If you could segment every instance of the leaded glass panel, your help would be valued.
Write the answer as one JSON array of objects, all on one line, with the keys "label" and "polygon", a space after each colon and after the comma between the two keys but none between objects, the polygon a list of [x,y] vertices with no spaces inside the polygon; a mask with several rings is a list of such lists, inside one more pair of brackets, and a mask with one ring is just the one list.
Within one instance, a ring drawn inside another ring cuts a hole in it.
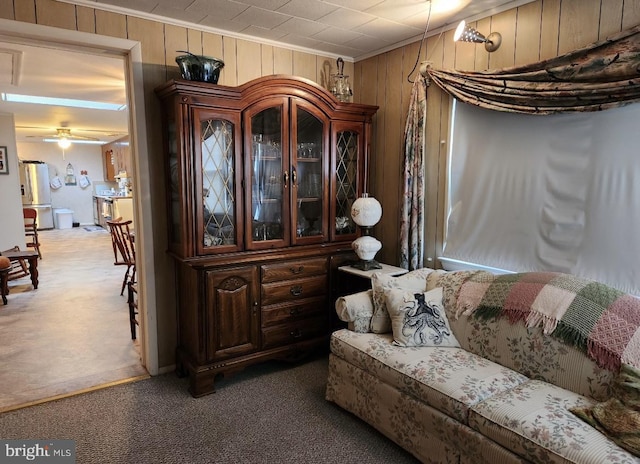
[{"label": "leaded glass panel", "polygon": [[234,156],[234,128],[232,123],[224,120],[212,120],[201,121],[202,180],[204,232],[203,243],[205,247],[236,244],[236,238],[234,213],[235,209],[234,180],[235,175]]},{"label": "leaded glass panel", "polygon": [[356,198],[357,187],[358,139],[359,133],[352,131],[341,131],[337,133],[336,183],[336,234],[350,234],[355,232],[356,228],[355,224],[351,218],[351,207]]}]

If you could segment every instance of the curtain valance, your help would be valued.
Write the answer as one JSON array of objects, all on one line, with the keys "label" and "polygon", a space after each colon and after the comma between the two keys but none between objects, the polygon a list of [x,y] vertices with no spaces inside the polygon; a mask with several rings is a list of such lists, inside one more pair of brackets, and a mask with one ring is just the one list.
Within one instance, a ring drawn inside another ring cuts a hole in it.
[{"label": "curtain valance", "polygon": [[489,109],[510,112],[538,114],[597,111],[640,101],[640,25],[604,40],[555,58],[527,65],[479,72],[427,69],[429,77],[445,91],[461,101]]}]

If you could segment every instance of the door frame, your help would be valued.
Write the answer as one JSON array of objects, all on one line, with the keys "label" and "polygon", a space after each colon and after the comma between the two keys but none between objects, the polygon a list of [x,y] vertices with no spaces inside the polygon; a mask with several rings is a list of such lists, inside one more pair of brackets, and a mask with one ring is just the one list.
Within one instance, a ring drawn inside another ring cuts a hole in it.
[{"label": "door frame", "polygon": [[137,241],[136,266],[139,278],[138,289],[140,316],[140,340],[142,364],[152,376],[159,374],[158,357],[158,346],[154,265],[154,244],[152,230],[152,213],[149,208],[142,208],[142,198],[150,198],[151,194],[150,176],[140,174],[149,172],[149,164],[143,82],[143,67],[141,43],[131,40],[4,19],[0,19],[0,40],[10,42],[34,45],[41,45],[62,50],[100,54],[108,54],[122,57],[125,65],[125,81],[129,111],[129,123],[130,145],[134,170],[134,185],[135,193],[134,214],[136,221],[136,237]]}]

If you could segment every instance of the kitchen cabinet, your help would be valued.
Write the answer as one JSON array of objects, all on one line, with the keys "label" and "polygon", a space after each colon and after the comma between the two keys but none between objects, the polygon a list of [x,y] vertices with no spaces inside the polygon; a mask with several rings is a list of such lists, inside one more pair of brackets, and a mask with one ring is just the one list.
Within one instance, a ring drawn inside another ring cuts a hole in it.
[{"label": "kitchen cabinet", "polygon": [[132,162],[128,136],[127,136],[113,142],[103,145],[102,149],[103,157],[104,176],[106,181],[117,181],[116,176],[121,172],[126,172],[129,178],[132,176]]},{"label": "kitchen cabinet", "polygon": [[176,293],[178,313],[177,369],[190,377],[190,392],[197,397],[214,391],[214,379],[267,359],[297,359],[326,347],[334,321],[333,298],[336,286],[337,266],[355,258],[350,244],[359,234],[350,216],[351,203],[365,190],[365,169],[370,152],[371,125],[377,106],[338,102],[328,91],[305,79],[283,75],[262,77],[237,87],[174,79],[155,90],[162,104],[167,200],[169,251],[176,262]]}]

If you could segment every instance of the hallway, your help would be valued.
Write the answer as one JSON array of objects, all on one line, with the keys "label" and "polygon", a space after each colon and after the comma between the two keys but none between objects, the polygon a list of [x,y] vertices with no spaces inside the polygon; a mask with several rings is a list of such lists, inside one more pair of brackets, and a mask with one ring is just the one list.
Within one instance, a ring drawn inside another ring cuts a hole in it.
[{"label": "hallway", "polygon": [[10,410],[63,396],[149,376],[140,361],[139,341],[131,340],[126,293],[119,295],[125,267],[113,265],[113,253],[110,235],[107,231],[93,227],[79,227],[71,229],[39,231],[43,259],[38,262],[39,287],[34,291],[28,276],[9,282],[8,304],[0,307],[0,396],[0,412]]}]

